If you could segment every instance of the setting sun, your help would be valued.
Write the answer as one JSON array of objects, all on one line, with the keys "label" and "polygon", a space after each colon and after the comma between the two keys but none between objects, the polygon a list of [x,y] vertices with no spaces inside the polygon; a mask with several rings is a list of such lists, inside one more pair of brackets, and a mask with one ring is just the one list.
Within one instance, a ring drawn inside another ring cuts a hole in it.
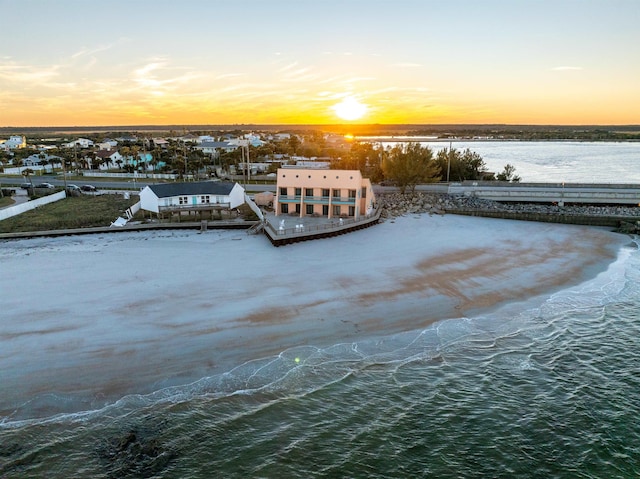
[{"label": "setting sun", "polygon": [[333,106],[333,108],[337,116],[344,120],[350,121],[360,119],[366,114],[367,110],[367,106],[359,101],[353,97],[346,97],[339,103]]}]

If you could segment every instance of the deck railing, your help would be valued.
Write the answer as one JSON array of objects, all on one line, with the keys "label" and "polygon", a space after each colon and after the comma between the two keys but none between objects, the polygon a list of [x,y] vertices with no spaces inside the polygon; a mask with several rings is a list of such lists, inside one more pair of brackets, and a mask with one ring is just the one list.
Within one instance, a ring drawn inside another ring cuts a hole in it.
[{"label": "deck railing", "polygon": [[230,208],[230,203],[217,203],[213,202],[211,203],[185,204],[177,205],[159,205],[159,211],[170,211],[192,209],[190,210],[197,209]]},{"label": "deck railing", "polygon": [[357,219],[351,218],[342,218],[334,219],[330,222],[307,225],[302,224],[286,228],[280,228],[273,225],[268,221],[265,222],[265,229],[269,231],[272,237],[286,237],[307,236],[330,231],[338,231],[342,229],[347,229],[359,224],[367,223],[380,217],[380,207],[371,213],[361,216]]}]

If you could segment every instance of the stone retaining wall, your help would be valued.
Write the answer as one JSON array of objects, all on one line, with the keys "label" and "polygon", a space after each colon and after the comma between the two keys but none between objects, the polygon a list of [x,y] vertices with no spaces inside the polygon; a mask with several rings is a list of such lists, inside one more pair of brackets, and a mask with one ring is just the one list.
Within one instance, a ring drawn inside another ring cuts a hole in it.
[{"label": "stone retaining wall", "polygon": [[640,207],[576,205],[564,206],[529,203],[513,203],[507,204],[472,197],[444,194],[419,192],[403,195],[395,192],[378,194],[377,198],[382,208],[381,219],[387,219],[408,214],[442,214],[447,213],[508,219],[600,226],[619,228],[625,232],[637,233],[640,227]]}]

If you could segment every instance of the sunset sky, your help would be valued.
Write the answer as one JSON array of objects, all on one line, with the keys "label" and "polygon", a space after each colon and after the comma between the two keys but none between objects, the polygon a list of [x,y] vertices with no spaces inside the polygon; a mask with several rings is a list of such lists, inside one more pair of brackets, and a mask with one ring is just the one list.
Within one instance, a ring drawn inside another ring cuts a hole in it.
[{"label": "sunset sky", "polygon": [[178,124],[297,124],[380,123],[640,124],[640,0],[110,0],[0,0],[0,126],[38,126]]}]

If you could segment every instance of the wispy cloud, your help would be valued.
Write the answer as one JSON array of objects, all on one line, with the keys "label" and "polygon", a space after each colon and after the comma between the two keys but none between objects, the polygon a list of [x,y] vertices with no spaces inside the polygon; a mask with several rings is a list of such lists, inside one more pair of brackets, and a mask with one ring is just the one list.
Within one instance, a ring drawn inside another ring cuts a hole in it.
[{"label": "wispy cloud", "polygon": [[583,68],[579,66],[558,66],[553,68],[552,67],[552,71],[578,71],[583,70]]},{"label": "wispy cloud", "polygon": [[74,59],[84,56],[90,56],[101,52],[106,51],[111,49],[120,43],[122,43],[122,40],[104,45],[100,45],[93,48],[83,48],[77,52],[71,55],[71,58]]},{"label": "wispy cloud", "polygon": [[215,77],[214,80],[221,80],[223,79],[236,77],[243,76],[243,74],[239,73],[229,73],[225,74],[222,74]]},{"label": "wispy cloud", "polygon": [[14,62],[8,62],[4,63],[0,63],[0,79],[8,82],[17,83],[25,85],[42,84],[50,81],[59,75],[59,67],[54,65],[43,67],[39,67],[28,65],[20,65]]},{"label": "wispy cloud", "polygon": [[[199,77],[197,73],[191,71],[187,71],[183,68],[171,66],[168,61],[162,58],[152,59],[146,64],[136,69],[132,72],[132,79],[142,90],[157,96],[166,93],[170,90],[176,89],[178,85],[185,84]],[[183,72],[178,75],[173,74],[177,71]]]},{"label": "wispy cloud", "polygon": [[418,63],[404,62],[400,63],[397,63],[392,65],[392,66],[402,68],[415,68],[422,67],[423,65]]}]

